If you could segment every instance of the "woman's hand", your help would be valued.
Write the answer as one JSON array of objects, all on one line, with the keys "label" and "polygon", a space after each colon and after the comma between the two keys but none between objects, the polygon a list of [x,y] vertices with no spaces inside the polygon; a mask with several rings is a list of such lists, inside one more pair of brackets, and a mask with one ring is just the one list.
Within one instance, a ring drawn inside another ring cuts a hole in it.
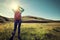
[{"label": "woman's hand", "polygon": [[21,12],[21,14],[24,10],[22,7],[19,7]]}]

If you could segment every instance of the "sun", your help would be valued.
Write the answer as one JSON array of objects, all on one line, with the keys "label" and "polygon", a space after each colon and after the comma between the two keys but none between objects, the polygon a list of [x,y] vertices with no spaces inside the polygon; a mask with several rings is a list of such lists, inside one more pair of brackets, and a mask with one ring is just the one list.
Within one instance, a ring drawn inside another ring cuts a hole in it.
[{"label": "sun", "polygon": [[19,4],[14,2],[10,4],[10,9],[17,10],[19,5],[17,5]]}]

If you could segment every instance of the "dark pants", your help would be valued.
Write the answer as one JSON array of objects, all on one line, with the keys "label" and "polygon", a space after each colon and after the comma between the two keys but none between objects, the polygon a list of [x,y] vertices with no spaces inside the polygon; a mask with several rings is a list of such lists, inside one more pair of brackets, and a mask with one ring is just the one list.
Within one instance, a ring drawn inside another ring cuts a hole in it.
[{"label": "dark pants", "polygon": [[17,26],[18,28],[18,39],[21,40],[20,33],[21,21],[22,20],[15,20],[14,23],[14,29],[12,34],[12,38],[11,36],[10,40],[13,40],[13,38],[16,32]]}]

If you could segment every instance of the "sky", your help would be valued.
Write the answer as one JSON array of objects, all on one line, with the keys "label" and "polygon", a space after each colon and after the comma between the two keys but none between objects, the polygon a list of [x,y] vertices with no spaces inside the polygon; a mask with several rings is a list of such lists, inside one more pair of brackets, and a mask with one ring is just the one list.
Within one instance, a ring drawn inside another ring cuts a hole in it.
[{"label": "sky", "polygon": [[9,7],[12,2],[18,3],[20,7],[21,6],[23,9],[24,7],[24,13],[23,11],[22,16],[33,16],[40,17],[48,19],[56,20],[60,20],[60,0],[0,0],[0,15],[10,18],[13,18],[14,17],[14,13],[10,7]]}]

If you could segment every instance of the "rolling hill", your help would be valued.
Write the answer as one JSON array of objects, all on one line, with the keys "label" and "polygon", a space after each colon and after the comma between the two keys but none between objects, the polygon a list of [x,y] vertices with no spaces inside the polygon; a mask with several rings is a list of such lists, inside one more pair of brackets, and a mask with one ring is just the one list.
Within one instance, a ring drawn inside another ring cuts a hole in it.
[{"label": "rolling hill", "polygon": [[[23,16],[22,18],[22,22],[25,23],[43,23],[54,22],[60,22],[60,21],[56,21],[43,18],[39,17],[29,16]],[[7,21],[12,21],[13,23],[14,19],[15,18],[9,18],[1,16],[0,17],[0,23],[9,22]]]},{"label": "rolling hill", "polygon": [[8,21],[10,20],[6,17],[0,16],[0,23],[4,23]]}]

